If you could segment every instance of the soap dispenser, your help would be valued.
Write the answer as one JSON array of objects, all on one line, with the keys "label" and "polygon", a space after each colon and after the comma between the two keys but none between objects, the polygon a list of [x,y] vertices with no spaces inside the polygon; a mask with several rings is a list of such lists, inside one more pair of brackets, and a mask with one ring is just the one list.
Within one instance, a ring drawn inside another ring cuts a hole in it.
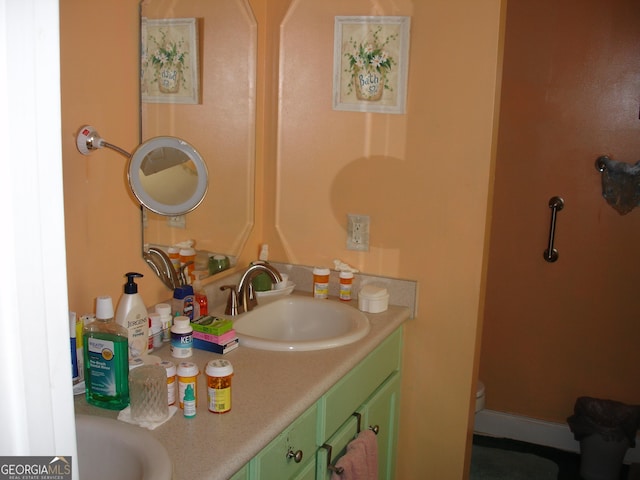
[{"label": "soap dispenser", "polygon": [[124,290],[123,294],[120,298],[116,312],[116,322],[128,330],[129,359],[147,354],[148,344],[148,314],[144,303],[141,297],[138,293],[138,287],[134,280],[136,278],[143,277],[141,273],[130,272],[125,275],[128,281],[124,285]]}]

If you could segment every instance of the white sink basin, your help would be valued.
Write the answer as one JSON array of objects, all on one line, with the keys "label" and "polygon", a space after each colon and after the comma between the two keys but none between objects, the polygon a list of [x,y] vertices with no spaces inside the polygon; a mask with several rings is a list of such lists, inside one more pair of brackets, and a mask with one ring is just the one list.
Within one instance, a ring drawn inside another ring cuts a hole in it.
[{"label": "white sink basin", "polygon": [[250,312],[238,316],[234,322],[234,326],[242,346],[265,350],[286,351],[305,351],[327,349],[350,344],[364,337],[369,331],[370,327],[368,319],[362,312],[351,306],[333,301],[293,295],[284,297],[263,305],[259,305]]},{"label": "white sink basin", "polygon": [[146,430],[112,419],[86,415],[75,415],[78,453],[79,478],[97,480],[171,480],[173,467],[166,450],[162,444]]}]

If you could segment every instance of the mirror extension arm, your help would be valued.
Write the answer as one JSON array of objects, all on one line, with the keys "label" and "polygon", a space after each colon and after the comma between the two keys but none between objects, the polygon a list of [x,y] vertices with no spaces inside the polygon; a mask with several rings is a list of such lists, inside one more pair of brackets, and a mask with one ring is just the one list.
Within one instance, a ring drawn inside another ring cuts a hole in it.
[{"label": "mirror extension arm", "polygon": [[130,160],[131,154],[125,150],[115,145],[109,143],[103,140],[93,126],[85,125],[79,131],[76,140],[76,144],[79,151],[84,155],[88,155],[91,151],[99,149],[104,147],[109,148],[121,154]]}]

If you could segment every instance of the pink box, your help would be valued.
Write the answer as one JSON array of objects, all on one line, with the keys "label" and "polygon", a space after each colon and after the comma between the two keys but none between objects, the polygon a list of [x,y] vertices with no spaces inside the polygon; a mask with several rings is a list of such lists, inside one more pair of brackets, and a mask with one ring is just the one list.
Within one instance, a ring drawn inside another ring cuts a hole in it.
[{"label": "pink box", "polygon": [[211,343],[215,343],[219,345],[224,345],[232,340],[236,338],[236,333],[233,329],[221,335],[216,335],[204,333],[203,332],[193,331],[193,338],[203,340]]}]

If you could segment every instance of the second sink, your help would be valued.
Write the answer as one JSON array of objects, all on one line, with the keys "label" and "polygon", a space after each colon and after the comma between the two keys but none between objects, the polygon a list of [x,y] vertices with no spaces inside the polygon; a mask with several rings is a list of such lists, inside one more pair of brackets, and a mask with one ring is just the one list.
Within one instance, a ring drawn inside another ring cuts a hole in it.
[{"label": "second sink", "polygon": [[77,438],[79,478],[97,480],[169,480],[173,478],[173,467],[166,450],[162,444],[146,430],[113,419],[87,415],[76,415],[76,430]]},{"label": "second sink", "polygon": [[352,343],[364,337],[369,331],[370,327],[368,319],[362,312],[353,307],[336,301],[316,299],[297,295],[290,295],[260,306],[250,312],[241,315],[233,322],[242,346],[266,350],[285,351],[306,351],[333,348]]}]

